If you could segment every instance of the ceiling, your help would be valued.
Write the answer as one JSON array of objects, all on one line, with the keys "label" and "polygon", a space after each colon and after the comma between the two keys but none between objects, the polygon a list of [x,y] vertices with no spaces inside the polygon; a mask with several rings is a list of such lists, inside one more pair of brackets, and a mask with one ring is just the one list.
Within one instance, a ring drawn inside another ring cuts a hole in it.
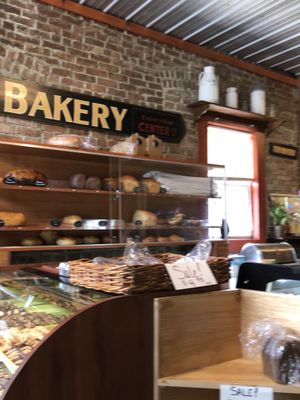
[{"label": "ceiling", "polygon": [[300,75],[300,0],[294,0],[73,0],[73,1],[134,23],[216,51],[293,77]]}]

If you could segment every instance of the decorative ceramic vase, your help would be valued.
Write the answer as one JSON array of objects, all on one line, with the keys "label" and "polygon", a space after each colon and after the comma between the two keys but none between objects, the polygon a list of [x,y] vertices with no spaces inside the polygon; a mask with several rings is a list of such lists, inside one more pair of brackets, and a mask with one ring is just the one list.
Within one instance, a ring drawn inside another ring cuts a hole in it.
[{"label": "decorative ceramic vase", "polygon": [[215,73],[215,67],[213,66],[206,66],[205,68],[204,66],[204,71],[200,73],[199,78],[199,94],[198,99],[201,100],[213,103],[218,103],[219,101],[219,80]]}]

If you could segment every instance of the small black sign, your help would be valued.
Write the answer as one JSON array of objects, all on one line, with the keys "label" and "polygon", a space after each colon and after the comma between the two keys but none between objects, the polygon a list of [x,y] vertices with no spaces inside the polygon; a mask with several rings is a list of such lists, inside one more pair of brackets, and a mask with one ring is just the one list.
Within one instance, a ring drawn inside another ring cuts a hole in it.
[{"label": "small black sign", "polygon": [[83,128],[118,134],[130,135],[136,132],[144,136],[153,134],[164,141],[171,142],[179,142],[185,134],[185,125],[182,116],[177,113],[159,111],[114,101],[37,85],[38,84],[0,77],[0,112],[9,115],[16,117],[33,119],[47,123],[69,125],[79,128]]},{"label": "small black sign", "polygon": [[298,151],[297,147],[289,145],[274,143],[270,143],[269,146],[269,150],[271,155],[274,155],[280,157],[296,160],[298,156]]}]

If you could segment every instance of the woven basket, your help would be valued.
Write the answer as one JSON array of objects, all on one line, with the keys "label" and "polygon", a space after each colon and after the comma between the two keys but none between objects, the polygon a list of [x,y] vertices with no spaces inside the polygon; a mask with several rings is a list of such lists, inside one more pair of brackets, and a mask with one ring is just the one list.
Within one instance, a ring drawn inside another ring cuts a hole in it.
[{"label": "woven basket", "polygon": [[[69,261],[69,270],[70,280],[72,284],[106,292],[118,294],[129,294],[160,290],[172,290],[173,286],[166,269],[163,263],[171,263],[183,257],[182,255],[163,253],[154,256],[159,259],[162,263],[148,266],[141,265],[133,266],[114,264],[111,258],[111,263],[101,264],[95,264],[90,260],[85,259]],[[229,259],[220,257],[209,257],[208,263],[212,270],[218,283],[223,283],[228,281],[229,277]],[[119,262],[123,258],[118,258]]]}]

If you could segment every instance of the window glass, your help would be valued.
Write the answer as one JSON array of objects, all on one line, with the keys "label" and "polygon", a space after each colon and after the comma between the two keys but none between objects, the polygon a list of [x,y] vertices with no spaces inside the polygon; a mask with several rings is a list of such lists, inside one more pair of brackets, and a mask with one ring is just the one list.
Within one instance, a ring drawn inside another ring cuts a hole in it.
[{"label": "window glass", "polygon": [[245,178],[254,179],[254,160],[253,156],[254,152],[252,135],[241,131],[211,126],[209,126],[207,135],[208,145],[207,155],[209,164],[220,164],[225,166],[226,170],[226,177],[232,177]]},{"label": "window glass", "polygon": [[[222,198],[226,189],[226,218],[229,228],[229,238],[239,238],[243,237],[248,238],[253,236],[253,223],[252,186],[254,182],[254,148],[252,134],[236,130],[210,126],[208,128],[208,147],[207,152],[209,164],[218,164],[225,165],[225,174],[227,178],[225,188],[222,179],[216,179],[219,194]],[[224,216],[224,212],[219,203],[213,199],[209,199],[208,216],[209,221],[214,222],[220,221]],[[215,168],[210,172],[210,176],[218,176],[219,169]],[[216,233],[212,230],[211,234]]]}]

